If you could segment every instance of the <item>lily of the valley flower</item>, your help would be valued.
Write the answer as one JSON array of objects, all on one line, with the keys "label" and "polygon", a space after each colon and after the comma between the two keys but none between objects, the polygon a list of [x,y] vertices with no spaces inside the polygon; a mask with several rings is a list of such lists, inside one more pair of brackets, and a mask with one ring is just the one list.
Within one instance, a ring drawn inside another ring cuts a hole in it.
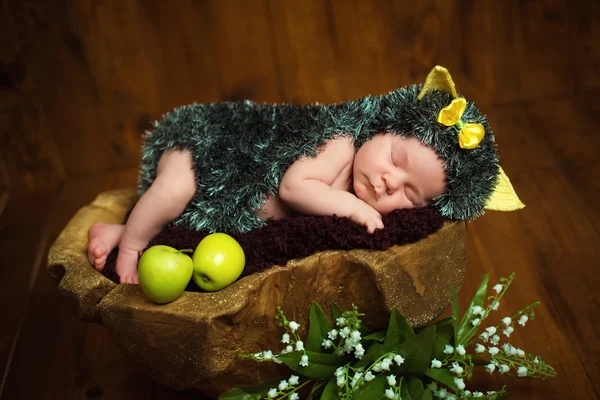
[{"label": "lily of the valley flower", "polygon": [[456,353],[458,353],[460,355],[465,355],[466,353],[466,351],[463,345],[457,345],[455,349]]},{"label": "lily of the valley flower", "polygon": [[459,378],[455,377],[454,380],[455,385],[456,385],[459,390],[464,390],[465,386],[466,386],[464,382],[463,378]]},{"label": "lily of the valley flower", "polygon": [[289,323],[289,327],[293,333],[294,332],[297,331],[297,330],[299,327],[301,325],[294,321],[290,321]]},{"label": "lily of the valley flower", "polygon": [[495,312],[499,307],[499,301],[497,301],[493,303],[492,308]]},{"label": "lily of the valley flower", "polygon": [[290,395],[289,400],[299,400],[299,394],[296,392],[295,392]]},{"label": "lily of the valley flower", "polygon": [[528,372],[526,367],[522,366],[520,366],[517,371],[518,376],[521,377],[527,376],[527,374]]},{"label": "lily of the valley flower", "polygon": [[329,339],[334,340],[336,339],[338,335],[338,331],[336,329],[332,329],[334,330],[329,331],[328,335]]},{"label": "lily of the valley flower", "polygon": [[493,291],[494,290],[498,293],[500,293],[502,291],[503,287],[501,284],[497,284],[493,287]]},{"label": "lily of the valley flower", "polygon": [[490,373],[490,375],[493,373],[496,367],[495,366],[493,363],[489,363],[489,364],[485,366],[486,371]]},{"label": "lily of the valley flower", "polygon": [[474,326],[480,325],[478,324],[482,321],[478,318],[474,318],[476,319],[473,319],[471,323],[472,323],[473,327]]},{"label": "lily of the valley flower", "polygon": [[522,315],[519,320],[518,323],[523,326],[525,326],[525,325],[528,320],[528,316],[526,315]]},{"label": "lily of the valley flower", "polygon": [[490,347],[489,346],[488,351],[490,354],[490,355],[494,356],[498,354],[499,352],[499,351],[498,347]]},{"label": "lily of the valley flower", "polygon": [[452,368],[449,370],[452,372],[458,375],[459,375],[463,374],[464,370],[457,362],[455,362],[452,364]]},{"label": "lily of the valley flower", "polygon": [[398,397],[397,395],[392,388],[388,388],[387,390],[386,388],[385,394],[386,398],[391,399],[398,399]]},{"label": "lily of the valley flower", "polygon": [[304,350],[304,345],[302,341],[298,340],[296,343],[296,350],[299,351]]},{"label": "lily of the valley flower", "polygon": [[333,344],[331,340],[327,339],[323,339],[322,346],[326,348],[330,348]]},{"label": "lily of the valley flower", "polygon": [[345,326],[346,324],[346,319],[342,317],[338,317],[337,319],[336,317],[336,324],[341,327]]},{"label": "lily of the valley flower", "polygon": [[448,344],[447,346],[446,344],[444,351],[443,349],[443,353],[448,354],[453,354],[454,352],[454,347]]},{"label": "lily of the valley flower", "polygon": [[288,333],[284,333],[282,336],[281,342],[284,343],[289,343],[290,341],[290,337]]},{"label": "lily of the valley flower", "polygon": [[476,306],[472,307],[472,310],[473,314],[481,314],[483,310],[484,309],[480,306]]},{"label": "lily of the valley flower", "polygon": [[503,374],[509,371],[509,366],[505,364],[501,364],[500,366],[499,364],[499,371]]},{"label": "lily of the valley flower", "polygon": [[511,317],[506,317],[502,319],[502,321],[505,325],[506,326],[508,327],[511,323],[512,321]]},{"label": "lily of the valley flower", "polygon": [[495,334],[496,332],[496,328],[493,326],[491,326],[485,329],[488,333],[491,336]]},{"label": "lily of the valley flower", "polygon": [[364,377],[365,381],[369,382],[370,381],[374,379],[375,378],[375,374],[374,376],[371,371],[368,371],[365,375]]},{"label": "lily of the valley flower", "polygon": [[481,353],[485,351],[485,346],[484,346],[480,344],[476,344],[475,348],[475,352],[477,353]]},{"label": "lily of the valley flower", "polygon": [[499,343],[500,337],[500,336],[496,334],[497,335],[492,335],[494,336],[490,339],[490,343],[494,345],[497,345]]},{"label": "lily of the valley flower", "polygon": [[291,375],[289,379],[288,378],[288,383],[292,386],[294,386],[298,384],[299,382],[299,377],[295,375]]},{"label": "lily of the valley flower", "polygon": [[354,349],[355,355],[356,357],[360,359],[364,356],[365,350],[362,345],[360,343],[356,345]]},{"label": "lily of the valley flower", "polygon": [[278,386],[278,387],[280,391],[284,391],[288,386],[288,382],[286,380],[282,380]]},{"label": "lily of the valley flower", "polygon": [[385,359],[381,361],[381,369],[384,370],[389,371],[391,366],[392,362],[390,358],[385,358]]},{"label": "lily of the valley flower", "polygon": [[393,357],[393,359],[399,367],[401,365],[405,362],[405,360],[401,355],[397,354]]},{"label": "lily of the valley flower", "polygon": [[511,326],[508,326],[503,332],[505,336],[510,337],[510,336],[514,330],[515,329]]},{"label": "lily of the valley flower", "polygon": [[392,374],[392,375],[387,376],[387,381],[388,385],[393,386],[397,385],[396,376]]},{"label": "lily of the valley flower", "polygon": [[351,332],[349,327],[345,326],[340,332],[340,336],[343,338],[345,338],[349,336]]},{"label": "lily of the valley flower", "polygon": [[268,396],[269,398],[273,398],[277,397],[277,389],[275,388],[271,388],[268,392]]},{"label": "lily of the valley flower", "polygon": [[434,358],[431,362],[431,368],[441,368],[442,364],[441,361],[438,360]]},{"label": "lily of the valley flower", "polygon": [[303,355],[301,358],[301,362],[300,360],[299,365],[305,367],[309,365],[308,358],[308,356],[307,355]]},{"label": "lily of the valley flower", "polygon": [[487,342],[489,338],[489,334],[486,330],[486,332],[481,333],[480,338],[485,342]]}]

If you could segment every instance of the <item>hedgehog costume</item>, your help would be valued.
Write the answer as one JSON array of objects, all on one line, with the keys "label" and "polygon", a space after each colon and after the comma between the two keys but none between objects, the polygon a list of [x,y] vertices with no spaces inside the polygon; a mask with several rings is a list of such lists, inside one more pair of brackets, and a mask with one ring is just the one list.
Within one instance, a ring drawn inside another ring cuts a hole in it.
[{"label": "hedgehog costume", "polygon": [[194,104],[178,108],[167,114],[145,137],[142,153],[142,164],[138,187],[140,195],[146,191],[154,180],[158,163],[163,153],[171,148],[191,150],[198,191],[174,224],[195,231],[246,232],[267,223],[255,215],[269,195],[276,195],[285,171],[300,157],[314,157],[326,140],[342,135],[353,137],[356,151],[377,133],[392,133],[407,137],[413,136],[434,150],[443,161],[447,176],[447,190],[431,204],[445,217],[452,219],[473,219],[483,214],[485,208],[507,211],[523,207],[499,165],[493,134],[484,115],[471,103],[458,96],[449,73],[445,68],[436,66],[428,76],[425,85],[415,85],[395,90],[383,96],[369,96],[350,102],[328,105],[280,105],[258,104],[250,101],[207,104]]}]

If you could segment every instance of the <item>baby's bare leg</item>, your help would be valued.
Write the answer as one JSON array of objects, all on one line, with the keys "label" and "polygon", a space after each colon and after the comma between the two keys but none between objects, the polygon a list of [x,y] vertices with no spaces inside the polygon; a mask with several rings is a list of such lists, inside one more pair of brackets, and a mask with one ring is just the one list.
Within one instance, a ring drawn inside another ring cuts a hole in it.
[{"label": "baby's bare leg", "polygon": [[138,255],[147,245],[153,237],[159,233],[164,226],[181,214],[196,192],[195,172],[192,168],[192,157],[188,151],[176,150],[171,150],[163,155],[158,165],[156,178],[150,187],[142,196],[134,207],[126,224],[119,246],[119,251],[116,263],[116,269],[122,283],[138,283],[137,269]]}]

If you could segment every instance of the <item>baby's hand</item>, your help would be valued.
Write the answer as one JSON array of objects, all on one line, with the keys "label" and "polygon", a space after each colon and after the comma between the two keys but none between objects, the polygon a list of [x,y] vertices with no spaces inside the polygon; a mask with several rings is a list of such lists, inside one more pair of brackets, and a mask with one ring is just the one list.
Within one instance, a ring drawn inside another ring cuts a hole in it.
[{"label": "baby's hand", "polygon": [[377,229],[383,229],[384,227],[381,214],[371,206],[363,201],[360,201],[360,205],[350,217],[351,220],[367,228],[367,233],[372,234]]}]

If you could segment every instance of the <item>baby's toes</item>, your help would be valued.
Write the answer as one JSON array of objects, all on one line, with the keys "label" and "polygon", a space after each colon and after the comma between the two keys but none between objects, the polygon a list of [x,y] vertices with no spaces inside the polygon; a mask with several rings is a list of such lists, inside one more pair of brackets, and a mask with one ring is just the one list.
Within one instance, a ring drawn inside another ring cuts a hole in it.
[{"label": "baby's toes", "polygon": [[105,252],[104,255],[101,256],[96,258],[94,262],[94,264],[97,270],[102,270],[104,267],[106,263],[107,258],[107,254]]},{"label": "baby's toes", "polygon": [[120,282],[123,283],[133,284],[137,284],[139,283],[137,274],[129,274],[120,277]]}]

